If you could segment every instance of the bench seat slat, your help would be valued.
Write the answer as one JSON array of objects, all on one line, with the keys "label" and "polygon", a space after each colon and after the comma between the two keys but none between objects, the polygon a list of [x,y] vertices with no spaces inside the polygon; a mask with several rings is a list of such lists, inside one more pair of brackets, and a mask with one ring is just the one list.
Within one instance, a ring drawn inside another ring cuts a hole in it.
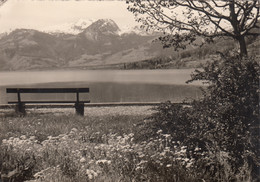
[{"label": "bench seat slat", "polygon": [[88,93],[89,92],[89,88],[7,88],[6,91],[8,93],[19,93],[17,92],[24,93],[75,93],[79,92],[80,93],[84,92]]},{"label": "bench seat slat", "polygon": [[[29,103],[29,104],[32,103],[30,104],[37,103],[90,103],[90,101],[78,101],[80,102],[74,101],[21,101],[20,103],[24,104]],[[8,102],[8,104],[17,104],[20,102],[16,101],[12,101]]]}]

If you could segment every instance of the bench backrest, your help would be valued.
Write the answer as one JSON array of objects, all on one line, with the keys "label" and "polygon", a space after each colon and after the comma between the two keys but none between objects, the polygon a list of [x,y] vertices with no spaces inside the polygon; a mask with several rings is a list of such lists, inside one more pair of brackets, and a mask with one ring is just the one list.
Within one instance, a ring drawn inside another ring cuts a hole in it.
[{"label": "bench backrest", "polygon": [[6,93],[17,93],[18,101],[19,102],[21,102],[21,98],[20,94],[23,93],[76,93],[77,99],[75,102],[79,102],[79,93],[87,93],[89,92],[89,88],[7,88],[6,91]]},{"label": "bench backrest", "polygon": [[6,91],[6,93],[75,93],[79,92],[80,93],[85,92],[85,93],[89,92],[89,88],[7,88]]}]

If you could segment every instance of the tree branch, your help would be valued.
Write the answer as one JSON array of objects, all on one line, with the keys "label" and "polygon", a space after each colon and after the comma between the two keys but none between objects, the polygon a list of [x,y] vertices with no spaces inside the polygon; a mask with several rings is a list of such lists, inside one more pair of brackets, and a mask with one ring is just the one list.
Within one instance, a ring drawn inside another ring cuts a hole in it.
[{"label": "tree branch", "polygon": [[0,6],[1,6],[8,0],[0,0]]},{"label": "tree branch", "polygon": [[254,2],[251,6],[246,9],[244,9],[244,13],[242,17],[239,21],[239,24],[241,28],[242,31],[243,29],[243,28],[245,25],[246,20],[247,20],[250,13],[253,9],[255,6],[256,8],[256,1],[254,1]]},{"label": "tree branch", "polygon": [[[195,2],[191,0],[186,1],[190,4],[187,4],[176,1],[176,5],[177,4],[181,6],[189,8],[193,10],[198,11],[212,17],[216,18],[220,18],[230,21],[229,17],[225,16],[221,14],[220,14],[216,11],[219,15],[215,15],[205,10],[205,7],[199,7],[193,3]],[[206,1],[202,1],[205,2],[207,5]],[[208,7],[212,10],[211,8],[213,8]]]},{"label": "tree branch", "polygon": [[[248,0],[244,1],[240,0],[210,0],[212,1],[204,0],[139,0],[129,0],[134,4],[129,10],[135,13],[144,15],[139,20],[148,28],[154,28],[155,26],[160,30],[167,34],[167,37],[162,41],[167,41],[168,36],[170,34],[178,40],[172,40],[176,46],[180,46],[181,43],[175,42],[183,40],[180,35],[192,40],[185,40],[192,43],[195,35],[210,39],[211,40],[216,37],[231,37],[236,40],[239,41],[243,40],[247,35],[252,35],[259,36],[260,33],[252,31],[252,29],[257,28],[260,17],[259,12],[260,5],[260,0]],[[175,9],[179,10],[179,6],[184,16],[180,17],[172,11]]]}]

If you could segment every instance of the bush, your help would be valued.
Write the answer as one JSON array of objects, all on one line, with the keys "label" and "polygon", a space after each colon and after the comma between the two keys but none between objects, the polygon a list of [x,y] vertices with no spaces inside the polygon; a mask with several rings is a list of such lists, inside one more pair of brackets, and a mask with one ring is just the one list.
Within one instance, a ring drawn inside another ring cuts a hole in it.
[{"label": "bush", "polygon": [[[198,80],[203,81],[209,85],[203,91],[204,95],[202,99],[192,102],[190,107],[181,107],[167,102],[156,108],[157,112],[150,118],[149,124],[144,124],[142,132],[146,135],[154,135],[156,130],[161,129],[166,132],[171,133],[175,141],[181,141],[183,145],[188,146],[188,151],[192,151],[190,155],[194,156],[197,147],[208,153],[212,152],[218,154],[223,153],[227,156],[225,164],[229,164],[232,175],[227,177],[226,180],[231,181],[241,179],[241,170],[244,166],[248,166],[248,170],[252,169],[251,176],[256,180],[259,176],[258,172],[259,166],[259,128],[259,64],[252,58],[242,58],[238,56],[234,56],[224,55],[222,61],[214,61],[206,65],[202,71],[196,70],[189,82]],[[222,158],[210,159],[213,167],[223,166]],[[199,168],[208,168],[208,171],[213,170],[207,167],[209,162],[208,160],[204,165]],[[211,181],[218,181],[219,177],[213,178],[211,174]],[[222,177],[225,171],[222,171]]]}]

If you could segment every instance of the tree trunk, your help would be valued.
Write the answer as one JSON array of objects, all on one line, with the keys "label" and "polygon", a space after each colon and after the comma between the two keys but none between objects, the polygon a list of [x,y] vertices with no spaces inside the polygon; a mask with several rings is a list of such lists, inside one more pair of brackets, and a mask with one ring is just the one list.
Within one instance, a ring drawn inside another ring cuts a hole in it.
[{"label": "tree trunk", "polygon": [[240,49],[240,55],[243,56],[247,56],[247,48],[245,40],[245,38],[246,37],[242,36],[238,38]]}]

